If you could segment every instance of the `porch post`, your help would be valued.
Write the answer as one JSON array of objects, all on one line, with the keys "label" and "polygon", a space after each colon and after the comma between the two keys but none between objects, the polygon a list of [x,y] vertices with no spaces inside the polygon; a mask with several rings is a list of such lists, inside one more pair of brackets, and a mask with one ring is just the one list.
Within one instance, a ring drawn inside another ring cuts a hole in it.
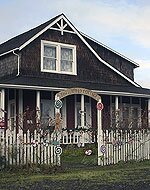
[{"label": "porch post", "polygon": [[[5,89],[2,89],[1,92],[1,113],[0,118],[1,116],[1,120],[2,122],[3,120],[6,125],[5,116]],[[4,133],[5,130],[4,129],[0,129],[1,143],[1,154],[2,156],[5,155],[5,139],[4,141],[5,137],[5,131]]]},{"label": "porch post", "polygon": [[37,119],[36,123],[39,123],[40,117],[40,91],[36,91],[36,115]]},{"label": "porch post", "polygon": [[1,116],[4,120],[5,113],[4,111],[5,109],[5,89],[2,89],[1,92],[1,109],[3,110]]},{"label": "porch post", "polygon": [[84,113],[85,115],[84,110],[84,95],[81,95],[81,126],[83,129],[84,126],[84,122],[85,124],[84,119]]},{"label": "porch post", "polygon": [[150,99],[148,99],[148,126],[150,129]]},{"label": "porch post", "polygon": [[119,125],[118,121],[119,123],[119,111],[118,113],[119,109],[119,100],[118,96],[115,96],[115,114],[116,124],[116,128],[118,128],[118,123]]},{"label": "porch post", "polygon": [[19,106],[18,109],[19,115],[18,122],[20,127],[19,128],[19,132],[20,134],[20,130],[23,129],[23,90],[20,89],[18,93],[19,93],[19,101],[18,99],[19,103],[18,101]]}]

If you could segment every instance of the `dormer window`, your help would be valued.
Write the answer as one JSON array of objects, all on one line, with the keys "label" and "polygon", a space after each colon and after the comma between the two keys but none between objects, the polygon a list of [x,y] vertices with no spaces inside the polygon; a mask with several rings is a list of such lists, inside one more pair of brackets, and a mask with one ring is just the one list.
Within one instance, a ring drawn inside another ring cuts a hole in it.
[{"label": "dormer window", "polygon": [[76,75],[76,46],[72,45],[65,44],[52,42],[48,41],[42,41],[41,44],[41,71],[46,72],[58,73],[65,74],[69,74]]}]

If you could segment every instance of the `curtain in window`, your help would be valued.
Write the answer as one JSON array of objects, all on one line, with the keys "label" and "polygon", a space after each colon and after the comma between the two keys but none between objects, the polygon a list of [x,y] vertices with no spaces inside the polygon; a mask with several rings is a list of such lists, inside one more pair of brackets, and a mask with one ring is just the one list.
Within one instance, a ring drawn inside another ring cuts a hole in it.
[{"label": "curtain in window", "polygon": [[73,53],[72,49],[65,48],[61,48],[61,71],[73,72],[72,71],[72,67],[73,57]]},{"label": "curtain in window", "polygon": [[43,69],[50,70],[56,70],[56,47],[50,46],[52,47],[48,46],[44,46],[44,50],[43,65]]}]

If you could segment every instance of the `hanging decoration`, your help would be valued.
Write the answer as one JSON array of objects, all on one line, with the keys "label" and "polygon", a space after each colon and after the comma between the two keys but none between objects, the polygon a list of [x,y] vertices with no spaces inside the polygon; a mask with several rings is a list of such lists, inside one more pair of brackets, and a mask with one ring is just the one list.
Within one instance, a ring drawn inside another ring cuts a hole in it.
[{"label": "hanging decoration", "polygon": [[104,106],[101,102],[98,102],[96,107],[98,107],[96,108],[100,111],[103,110]]},{"label": "hanging decoration", "polygon": [[106,152],[106,146],[105,145],[101,145],[100,150],[104,155]]},{"label": "hanging decoration", "polygon": [[61,100],[60,101],[59,99],[55,101],[55,108],[58,109],[62,108],[63,104]]},{"label": "hanging decoration", "polygon": [[60,155],[62,154],[62,148],[60,146],[56,146],[55,149],[55,154]]}]

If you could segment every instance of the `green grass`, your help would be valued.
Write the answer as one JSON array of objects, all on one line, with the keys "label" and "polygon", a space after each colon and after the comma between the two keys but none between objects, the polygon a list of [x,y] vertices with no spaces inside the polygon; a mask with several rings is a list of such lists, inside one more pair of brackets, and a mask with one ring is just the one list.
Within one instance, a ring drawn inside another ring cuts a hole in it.
[{"label": "green grass", "polygon": [[[51,183],[55,182],[56,184],[59,183],[59,186],[56,185],[54,189],[65,189],[65,184],[71,182],[79,181],[83,184],[87,184],[89,189],[93,186],[91,185],[100,184],[137,184],[143,182],[150,183],[150,160],[140,161],[131,161],[127,163],[120,161],[117,165],[101,166],[97,166],[97,149],[94,145],[90,145],[92,146],[82,148],[78,148],[71,146],[67,146],[64,150],[62,156],[61,154],[62,167],[55,167],[44,165],[31,165],[19,167],[11,167],[4,170],[0,172],[0,190],[15,189],[21,188],[27,190],[33,188],[29,188],[37,184],[42,184],[42,188],[47,189],[49,188],[49,184],[44,183],[46,182]],[[91,148],[93,152],[91,156],[86,156],[84,151]]]},{"label": "green grass", "polygon": [[149,181],[150,183],[150,161],[143,161],[145,162],[140,162],[122,163],[115,165],[108,166],[102,167],[98,166],[82,168],[72,169],[66,169],[58,168],[54,173],[46,174],[39,172],[34,172],[32,173],[25,170],[21,170],[16,168],[16,173],[14,170],[10,171],[6,171],[0,172],[0,184],[2,185],[7,184],[7,185],[11,184],[15,184],[16,186],[21,185],[27,185],[42,181],[43,180],[59,181],[78,180],[83,180],[97,182],[102,184],[115,183],[134,183],[142,181]]}]

